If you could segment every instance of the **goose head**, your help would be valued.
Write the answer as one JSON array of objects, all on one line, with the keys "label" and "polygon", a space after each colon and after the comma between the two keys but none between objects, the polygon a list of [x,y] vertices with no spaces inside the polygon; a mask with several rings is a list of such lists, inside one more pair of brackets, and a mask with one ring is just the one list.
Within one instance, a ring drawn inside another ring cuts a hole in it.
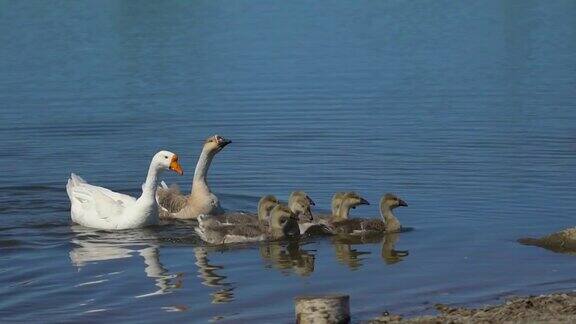
[{"label": "goose head", "polygon": [[345,194],[344,194],[341,199],[341,207],[339,208],[354,209],[360,205],[370,205],[368,201],[356,193],[354,192],[349,192]]},{"label": "goose head", "polygon": [[295,191],[290,194],[289,201],[289,207],[291,211],[297,215],[303,221],[309,222],[313,220],[313,216],[311,210],[311,206],[315,205],[314,201],[303,191]]},{"label": "goose head", "polygon": [[395,195],[390,193],[387,193],[382,197],[380,205],[381,210],[387,209],[392,210],[398,207],[405,207],[409,205],[406,202]]},{"label": "goose head", "polygon": [[161,151],[156,153],[152,160],[152,164],[157,171],[171,170],[183,176],[183,171],[181,166],[178,160],[178,156],[174,153],[167,151]]},{"label": "goose head", "polygon": [[204,150],[206,150],[206,151],[214,154],[219,152],[225,147],[232,142],[232,141],[221,136],[216,134],[216,135],[211,136],[205,140],[204,146]]},{"label": "goose head", "polygon": [[347,193],[343,192],[337,192],[333,195],[331,203],[331,209],[332,215],[336,215],[338,214],[338,210],[342,202],[343,196]]},{"label": "goose head", "polygon": [[369,202],[356,193],[354,192],[348,192],[343,195],[341,199],[341,204],[338,209],[338,213],[334,216],[336,220],[343,220],[348,219],[349,210],[355,208],[360,205],[369,205]]},{"label": "goose head", "polygon": [[283,205],[276,205],[272,210],[270,214],[270,228],[273,236],[277,238],[286,237],[291,238],[300,236],[300,232],[298,224],[298,218],[287,206]]},{"label": "goose head", "polygon": [[259,200],[258,207],[258,219],[261,221],[268,221],[271,210],[277,205],[281,203],[279,201],[275,196],[271,195],[266,195]]}]

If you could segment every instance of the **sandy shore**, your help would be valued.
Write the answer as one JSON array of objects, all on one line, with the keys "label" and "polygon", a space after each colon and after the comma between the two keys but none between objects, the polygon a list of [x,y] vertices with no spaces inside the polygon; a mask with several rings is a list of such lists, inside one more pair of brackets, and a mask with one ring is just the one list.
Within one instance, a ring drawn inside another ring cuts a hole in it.
[{"label": "sandy shore", "polygon": [[440,315],[432,316],[424,316],[404,319],[398,315],[390,315],[380,317],[368,322],[373,323],[552,323],[576,323],[576,294],[572,293],[566,294],[555,294],[525,297],[516,297],[508,300],[502,304],[494,306],[488,306],[476,309],[468,308],[452,307],[441,304],[435,305]]}]

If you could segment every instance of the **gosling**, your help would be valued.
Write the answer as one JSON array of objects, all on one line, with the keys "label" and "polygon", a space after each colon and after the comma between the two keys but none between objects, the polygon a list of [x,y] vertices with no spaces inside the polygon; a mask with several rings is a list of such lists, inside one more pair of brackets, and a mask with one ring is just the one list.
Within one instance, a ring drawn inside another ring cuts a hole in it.
[{"label": "gosling", "polygon": [[306,234],[313,235],[318,234],[320,235],[333,234],[329,226],[331,220],[338,218],[339,209],[343,199],[346,195],[352,193],[346,192],[337,192],[332,196],[331,207],[331,212],[329,215],[321,214],[312,215],[310,220],[300,218],[299,224],[301,233]]},{"label": "gosling", "polygon": [[392,211],[396,208],[409,206],[406,202],[393,194],[388,193],[383,196],[380,202],[380,209],[382,220],[357,218],[348,219],[349,210],[363,204],[369,204],[366,200],[354,193],[349,193],[345,195],[339,208],[338,215],[330,220],[330,228],[334,234],[349,234],[353,235],[357,234],[374,233],[393,233],[402,231],[402,225]]},{"label": "gosling", "polygon": [[212,215],[211,218],[216,220],[221,223],[225,225],[242,224],[249,224],[266,226],[269,222],[270,214],[271,210],[277,205],[281,203],[275,196],[271,195],[267,195],[262,197],[259,201],[256,215],[248,213],[239,212],[231,213],[226,213],[219,215]]},{"label": "gosling", "polygon": [[199,225],[195,230],[203,241],[212,244],[219,244],[242,243],[272,240],[278,240],[286,238],[298,238],[300,234],[297,217],[287,206],[281,205],[276,205],[270,213],[269,225],[265,227],[253,224],[237,224],[231,225],[223,224],[212,217],[204,215],[198,216]]},{"label": "gosling", "polygon": [[[281,202],[274,195],[268,195],[261,198],[258,205],[257,215],[239,212],[235,213],[227,213],[220,215],[212,215],[210,219],[215,220],[225,225],[242,224],[247,224],[264,226],[268,226],[270,213],[273,208]],[[288,207],[298,218],[300,223],[311,222],[312,220],[311,205],[315,204],[313,200],[303,191],[295,191],[290,194]]]},{"label": "gosling", "polygon": [[312,221],[313,215],[312,217],[311,206],[315,206],[315,202],[311,199],[307,193],[303,191],[294,191],[290,194],[288,202],[288,206],[292,211],[294,213],[298,215],[300,222],[308,222]]},{"label": "gosling", "polygon": [[308,194],[302,191],[296,191],[291,193],[289,200],[289,206],[293,213],[297,214],[299,219],[298,224],[299,222],[300,233],[308,235],[320,235],[331,234],[331,230],[326,225],[326,221],[319,217],[314,218],[314,216],[311,211],[311,206],[315,206],[314,202],[308,195]]}]

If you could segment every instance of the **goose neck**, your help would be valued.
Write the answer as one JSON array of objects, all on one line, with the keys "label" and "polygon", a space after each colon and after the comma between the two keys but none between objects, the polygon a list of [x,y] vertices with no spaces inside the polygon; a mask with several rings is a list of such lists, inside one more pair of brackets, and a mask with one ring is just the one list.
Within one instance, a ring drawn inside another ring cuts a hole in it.
[{"label": "goose neck", "polygon": [[203,149],[196,166],[194,175],[192,188],[192,192],[204,191],[205,192],[210,192],[207,180],[207,177],[210,166],[214,156],[214,154],[205,149]]},{"label": "goose neck", "polygon": [[159,171],[154,163],[152,163],[149,168],[147,176],[145,181],[143,185],[142,186],[142,198],[149,199],[153,201],[155,201],[155,196],[156,190],[158,183],[158,177]]},{"label": "goose neck", "polygon": [[393,213],[391,208],[384,204],[382,204],[381,209],[381,214],[386,225],[387,232],[388,231],[396,231],[400,230],[401,226],[400,222],[399,221]]}]

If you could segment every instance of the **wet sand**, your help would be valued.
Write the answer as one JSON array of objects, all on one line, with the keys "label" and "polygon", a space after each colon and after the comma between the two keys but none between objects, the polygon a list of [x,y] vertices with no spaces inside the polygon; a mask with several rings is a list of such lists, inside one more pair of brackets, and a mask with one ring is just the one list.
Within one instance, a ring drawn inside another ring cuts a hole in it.
[{"label": "wet sand", "polygon": [[558,293],[546,295],[523,297],[514,297],[499,305],[482,307],[477,309],[471,308],[452,307],[442,304],[435,305],[440,315],[432,316],[423,316],[404,319],[398,315],[392,315],[382,316],[368,322],[373,323],[552,323],[576,323],[576,293]]}]

